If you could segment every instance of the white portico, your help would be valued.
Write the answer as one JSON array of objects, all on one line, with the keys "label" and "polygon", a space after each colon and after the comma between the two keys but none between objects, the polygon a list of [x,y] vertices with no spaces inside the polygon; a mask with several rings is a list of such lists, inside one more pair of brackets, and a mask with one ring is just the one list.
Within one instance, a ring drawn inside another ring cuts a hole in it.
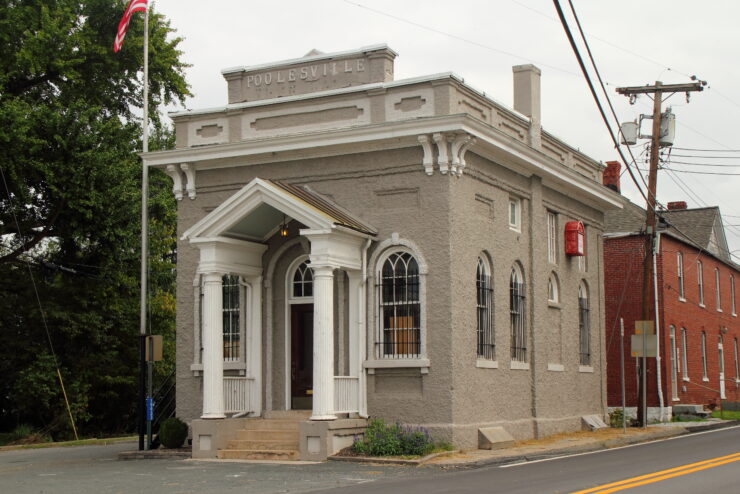
[{"label": "white portico", "polygon": [[[363,324],[366,290],[363,281],[365,251],[376,231],[315,193],[303,188],[284,183],[256,178],[187,230],[181,237],[199,249],[200,255],[197,271],[202,279],[202,331],[203,419],[224,419],[234,408],[226,409],[224,396],[227,382],[224,377],[223,304],[223,275],[238,275],[247,289],[246,374],[241,380],[245,384],[244,395],[249,409],[238,411],[260,416],[264,409],[263,401],[265,377],[263,371],[262,312],[264,287],[263,256],[267,248],[265,242],[291,221],[303,226],[298,232],[310,243],[309,263],[313,276],[313,377],[311,421],[333,420],[340,411],[366,415],[366,395],[361,356],[365,355],[366,331]],[[345,270],[349,281],[348,292],[349,325],[348,330],[349,376],[336,376],[334,361],[334,271]],[[335,382],[341,388],[335,394]]]}]

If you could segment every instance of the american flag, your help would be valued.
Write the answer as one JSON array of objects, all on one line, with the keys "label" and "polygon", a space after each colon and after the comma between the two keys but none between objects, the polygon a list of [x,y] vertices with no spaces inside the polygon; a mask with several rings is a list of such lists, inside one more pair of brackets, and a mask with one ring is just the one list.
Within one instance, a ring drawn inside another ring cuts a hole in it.
[{"label": "american flag", "polygon": [[116,36],[114,42],[114,52],[118,52],[121,48],[130,21],[133,14],[138,11],[146,11],[148,7],[148,0],[130,0],[123,15],[119,24]]}]

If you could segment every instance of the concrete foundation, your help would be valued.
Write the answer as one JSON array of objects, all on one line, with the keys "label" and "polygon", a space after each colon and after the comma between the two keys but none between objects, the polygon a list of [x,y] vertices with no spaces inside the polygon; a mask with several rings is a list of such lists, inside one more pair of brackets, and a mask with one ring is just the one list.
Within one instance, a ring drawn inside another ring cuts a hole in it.
[{"label": "concrete foundation", "polygon": [[363,434],[367,426],[367,419],[339,419],[331,421],[308,421],[300,423],[299,427],[300,441],[300,459],[307,461],[323,461],[340,450],[353,444],[355,437]]}]

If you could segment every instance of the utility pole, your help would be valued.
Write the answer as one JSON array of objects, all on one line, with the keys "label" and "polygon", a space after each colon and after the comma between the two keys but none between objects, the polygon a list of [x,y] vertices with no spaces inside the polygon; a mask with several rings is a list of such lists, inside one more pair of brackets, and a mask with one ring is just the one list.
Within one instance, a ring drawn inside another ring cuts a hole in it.
[{"label": "utility pole", "polygon": [[[656,221],[655,206],[656,202],[657,176],[661,135],[661,128],[663,93],[671,93],[684,92],[688,98],[690,92],[702,91],[707,82],[701,81],[691,83],[663,85],[659,80],[652,85],[616,88],[617,93],[630,97],[632,102],[637,95],[646,94],[653,94],[653,107],[648,188],[645,231],[645,255],[643,268],[642,299],[642,320],[648,321],[658,317],[656,313],[652,318],[650,287],[652,277],[652,255],[656,246],[655,240],[656,236],[655,227]],[[638,380],[639,384],[638,397],[638,420],[643,428],[647,425],[646,381],[645,377],[647,370],[646,359],[643,357],[643,364],[639,367],[643,377]]]}]

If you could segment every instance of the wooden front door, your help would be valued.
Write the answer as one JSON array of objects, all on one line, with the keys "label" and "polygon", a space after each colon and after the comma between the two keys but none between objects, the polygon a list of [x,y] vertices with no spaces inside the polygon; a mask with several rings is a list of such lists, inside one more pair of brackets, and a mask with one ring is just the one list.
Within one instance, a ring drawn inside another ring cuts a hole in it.
[{"label": "wooden front door", "polygon": [[291,410],[312,410],[313,378],[313,304],[295,304],[291,306]]}]

